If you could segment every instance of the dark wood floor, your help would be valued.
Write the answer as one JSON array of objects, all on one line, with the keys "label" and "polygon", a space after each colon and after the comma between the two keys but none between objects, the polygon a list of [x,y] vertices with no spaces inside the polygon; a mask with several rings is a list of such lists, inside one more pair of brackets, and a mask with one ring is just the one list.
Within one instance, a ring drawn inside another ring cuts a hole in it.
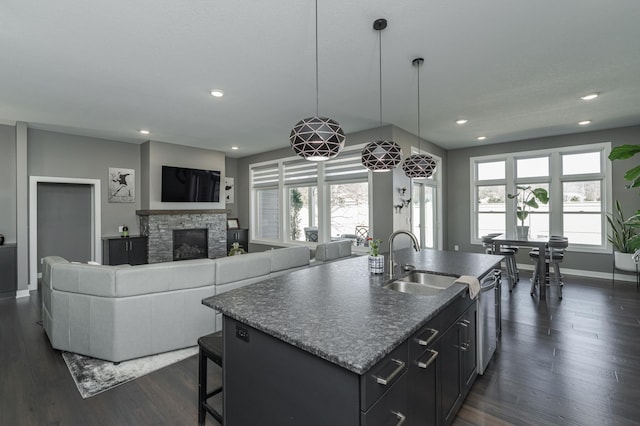
[{"label": "dark wood floor", "polygon": [[[478,378],[455,421],[454,425],[640,425],[640,293],[631,283],[619,283],[613,289],[610,281],[565,277],[564,300],[558,301],[553,288],[545,301],[539,302],[529,295],[526,276],[513,292],[503,291],[503,334],[499,351],[484,375]],[[52,349],[40,324],[39,298],[36,294],[30,298],[0,300],[0,425],[197,425],[196,397],[197,389],[197,358],[192,357],[112,390],[85,400],[81,398],[59,352]],[[207,425],[218,424],[208,416]]]}]

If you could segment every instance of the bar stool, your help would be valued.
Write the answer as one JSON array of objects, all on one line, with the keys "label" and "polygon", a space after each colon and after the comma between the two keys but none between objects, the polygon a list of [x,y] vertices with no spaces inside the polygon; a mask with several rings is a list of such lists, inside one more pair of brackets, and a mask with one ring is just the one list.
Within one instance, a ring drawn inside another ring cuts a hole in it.
[{"label": "bar stool", "polygon": [[534,295],[536,289],[536,285],[541,285],[556,286],[558,289],[558,296],[561,301],[562,297],[563,278],[560,272],[560,264],[564,258],[564,251],[568,246],[568,238],[560,236],[551,236],[547,244],[547,248],[545,251],[545,261],[546,265],[553,266],[554,270],[554,280],[546,273],[549,271],[538,271],[538,261],[540,254],[539,249],[534,249],[530,251],[529,256],[535,263],[533,275],[531,281],[530,295]]},{"label": "bar stool", "polygon": [[199,352],[199,371],[198,394],[198,422],[199,426],[204,426],[207,411],[222,425],[224,416],[207,403],[208,399],[222,392],[222,386],[209,392],[207,390],[207,362],[210,360],[222,368],[223,346],[223,335],[221,331],[198,338]]},{"label": "bar stool", "polygon": [[496,234],[489,234],[481,237],[482,242],[485,249],[485,253],[500,255],[505,257],[506,271],[506,275],[509,282],[509,291],[511,292],[517,282],[518,278],[517,266],[515,258],[515,254],[517,251],[512,248],[506,248],[501,246],[499,251],[495,253],[493,238],[501,233]]}]

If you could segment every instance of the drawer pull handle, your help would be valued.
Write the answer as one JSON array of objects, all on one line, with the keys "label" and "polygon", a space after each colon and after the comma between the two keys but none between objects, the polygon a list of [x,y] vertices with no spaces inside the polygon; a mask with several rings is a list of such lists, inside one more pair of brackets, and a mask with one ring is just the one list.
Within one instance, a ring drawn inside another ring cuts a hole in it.
[{"label": "drawer pull handle", "polygon": [[384,378],[376,376],[374,376],[376,379],[377,383],[382,385],[386,385],[390,382],[404,369],[405,365],[406,364],[402,361],[394,359],[390,360],[398,365],[397,366],[394,370],[388,377]]},{"label": "drawer pull handle", "polygon": [[425,369],[429,367],[435,360],[438,356],[440,354],[436,351],[430,349],[429,352],[431,352],[431,356],[429,358],[426,362],[422,361],[418,361],[418,367]]},{"label": "drawer pull handle", "polygon": [[434,329],[429,328],[428,330],[432,333],[430,337],[429,338],[425,340],[420,338],[416,339],[418,340],[418,344],[422,346],[428,346],[435,338],[439,333],[439,331]]},{"label": "drawer pull handle", "polygon": [[398,420],[396,424],[396,426],[400,426],[403,425],[407,417],[400,412],[391,411],[396,416]]}]

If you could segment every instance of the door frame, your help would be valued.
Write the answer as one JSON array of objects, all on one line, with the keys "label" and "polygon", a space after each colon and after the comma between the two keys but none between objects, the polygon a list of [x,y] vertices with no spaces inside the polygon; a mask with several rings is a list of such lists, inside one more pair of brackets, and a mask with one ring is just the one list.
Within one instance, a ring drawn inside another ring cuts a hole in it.
[{"label": "door frame", "polygon": [[100,262],[102,257],[101,234],[101,181],[98,179],[90,179],[61,177],[29,176],[29,183],[29,278],[28,291],[37,290],[38,275],[37,270],[38,261],[37,256],[37,230],[38,208],[37,204],[39,183],[78,184],[89,185],[91,188],[91,203],[92,207],[91,212],[92,233],[91,238],[91,260]]}]

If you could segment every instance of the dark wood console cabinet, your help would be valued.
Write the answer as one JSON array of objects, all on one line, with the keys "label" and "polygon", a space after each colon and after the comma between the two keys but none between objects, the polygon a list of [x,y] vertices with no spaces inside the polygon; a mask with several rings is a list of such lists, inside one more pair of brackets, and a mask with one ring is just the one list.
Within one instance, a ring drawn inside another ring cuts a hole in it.
[{"label": "dark wood console cabinet", "polygon": [[119,237],[109,237],[103,239],[103,263],[109,265],[118,265],[123,264],[138,265],[148,263],[147,249],[148,243],[147,237],[143,236],[134,236],[125,238]]},{"label": "dark wood console cabinet", "polygon": [[248,234],[249,229],[241,228],[233,228],[227,230],[227,254],[231,248],[232,244],[236,242],[247,252],[249,251],[248,242],[249,241]]}]

